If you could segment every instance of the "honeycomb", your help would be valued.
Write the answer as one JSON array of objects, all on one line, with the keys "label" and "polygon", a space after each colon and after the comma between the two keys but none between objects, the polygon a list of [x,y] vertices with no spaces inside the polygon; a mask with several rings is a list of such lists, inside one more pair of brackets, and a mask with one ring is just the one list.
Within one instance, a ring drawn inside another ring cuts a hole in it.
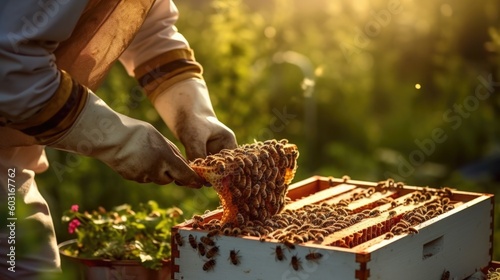
[{"label": "honeycomb", "polygon": [[202,159],[197,159],[189,164],[194,171],[212,185],[219,197],[223,208],[222,224],[229,223],[242,226],[248,221],[258,220],[263,221],[278,213],[284,208],[287,189],[295,174],[297,167],[298,149],[296,145],[288,143],[287,139],[278,140],[272,140],[242,145],[235,149],[226,149]]}]

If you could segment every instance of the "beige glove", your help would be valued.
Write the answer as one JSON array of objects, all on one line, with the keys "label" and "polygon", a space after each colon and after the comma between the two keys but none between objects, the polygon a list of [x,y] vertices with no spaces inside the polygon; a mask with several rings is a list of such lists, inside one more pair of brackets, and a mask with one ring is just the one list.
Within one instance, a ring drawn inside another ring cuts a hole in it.
[{"label": "beige glove", "polygon": [[87,102],[81,113],[67,133],[53,143],[48,143],[47,146],[96,158],[104,162],[125,178],[139,182],[153,182],[159,184],[166,184],[174,181],[180,185],[197,188],[201,187],[204,181],[190,168],[175,145],[165,138],[150,124],[116,113],[110,108],[97,96],[90,92]]},{"label": "beige glove", "polygon": [[225,148],[231,149],[236,148],[237,144],[234,133],[226,126],[218,120],[213,110],[206,85],[203,80],[196,78],[190,78],[175,84],[159,95],[152,103],[164,121],[174,134],[182,143],[186,150],[187,159],[192,160],[196,158],[205,157],[209,154],[216,153]]}]

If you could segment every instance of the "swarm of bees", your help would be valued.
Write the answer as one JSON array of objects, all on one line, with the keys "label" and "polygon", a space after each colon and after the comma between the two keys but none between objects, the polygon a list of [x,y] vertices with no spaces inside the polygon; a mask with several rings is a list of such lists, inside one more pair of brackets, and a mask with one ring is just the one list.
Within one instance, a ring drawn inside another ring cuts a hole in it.
[{"label": "swarm of bees", "polygon": [[245,222],[258,220],[263,221],[280,212],[284,208],[287,189],[293,178],[297,167],[297,158],[299,153],[296,145],[288,143],[286,139],[278,141],[273,139],[268,141],[242,145],[235,149],[225,149],[216,154],[193,161],[190,165],[198,174],[214,187],[217,192],[224,210],[222,220],[222,224],[230,222],[242,226]]},{"label": "swarm of bees", "polygon": [[[352,192],[351,196],[336,200],[331,200],[305,205],[297,209],[286,209],[279,211],[284,205],[274,208],[267,212],[265,219],[254,218],[248,211],[241,211],[241,206],[229,211],[238,211],[229,216],[225,215],[220,219],[215,218],[205,221],[202,216],[197,215],[193,216],[193,228],[206,231],[206,235],[197,238],[191,234],[187,237],[188,244],[204,259],[203,271],[213,270],[216,264],[215,259],[217,255],[226,255],[229,262],[236,266],[240,264],[240,251],[234,248],[228,252],[221,252],[215,241],[219,235],[232,236],[249,236],[256,237],[261,241],[279,241],[278,245],[273,246],[271,253],[277,262],[288,261],[291,267],[296,271],[301,270],[303,262],[319,262],[323,256],[320,252],[311,252],[303,257],[292,253],[287,257],[286,251],[292,252],[298,244],[309,242],[317,244],[351,248],[378,236],[389,239],[402,234],[419,234],[418,225],[454,208],[451,198],[453,194],[450,188],[436,189],[423,188],[412,192],[410,196],[396,200],[397,194],[379,199],[376,203],[361,207],[350,207],[352,202],[362,199],[368,199],[377,192],[382,193],[402,188],[405,184],[390,179],[379,183],[374,187],[368,187],[358,191]],[[348,228],[367,219],[377,219],[385,222],[385,226],[375,225],[375,229],[367,228],[336,240],[332,242],[332,234]],[[245,203],[241,197],[232,195],[228,198],[226,193],[222,195],[227,203]],[[235,191],[230,185],[218,185],[219,192]],[[176,233],[174,237],[176,243],[180,246],[184,246],[184,238]],[[399,206],[411,209],[400,212],[395,211]],[[232,175],[227,175],[225,180],[232,182]],[[387,205],[383,208],[373,209],[373,206]],[[297,153],[289,149],[295,160]],[[273,141],[266,145],[280,143],[284,147],[283,143]],[[254,145],[262,147],[267,144],[257,143]],[[283,204],[290,201],[284,198]],[[330,238],[328,242],[323,242],[326,238]],[[344,177],[344,181],[351,180]]]}]

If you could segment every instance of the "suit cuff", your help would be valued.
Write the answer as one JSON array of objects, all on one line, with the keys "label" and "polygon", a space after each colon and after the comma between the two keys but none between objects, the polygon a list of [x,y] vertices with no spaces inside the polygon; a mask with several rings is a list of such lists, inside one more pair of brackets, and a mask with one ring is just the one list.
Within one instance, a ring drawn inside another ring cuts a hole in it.
[{"label": "suit cuff", "polygon": [[188,49],[175,49],[153,58],[137,67],[134,71],[136,78],[145,91],[152,104],[159,94],[169,87],[183,80],[191,78],[198,78],[202,79],[202,67],[194,58],[192,50]]},{"label": "suit cuff", "polygon": [[60,69],[60,83],[58,88],[54,94],[47,102],[45,106],[33,115],[23,121],[7,124],[11,128],[16,129],[28,135],[33,136],[41,145],[50,143],[60,138],[73,124],[82,110],[86,102],[88,95],[88,89],[76,82],[69,74]]}]

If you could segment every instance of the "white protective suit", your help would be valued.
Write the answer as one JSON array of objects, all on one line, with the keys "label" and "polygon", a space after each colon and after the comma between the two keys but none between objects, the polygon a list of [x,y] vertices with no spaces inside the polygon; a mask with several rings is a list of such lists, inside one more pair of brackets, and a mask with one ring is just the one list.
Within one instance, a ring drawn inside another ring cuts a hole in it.
[{"label": "white protective suit", "polygon": [[34,174],[47,170],[48,164],[44,150],[45,146],[93,157],[102,161],[125,178],[139,182],[151,182],[166,184],[174,181],[178,184],[195,188],[202,187],[203,181],[189,166],[177,148],[149,124],[117,113],[92,92],[99,86],[112,64],[119,59],[130,74],[137,79],[163,120],[185,147],[188,159],[202,157],[225,148],[237,147],[234,133],[217,119],[211,105],[207,89],[202,77],[202,68],[195,60],[187,41],[174,27],[178,12],[173,2],[165,0],[95,0],[79,1],[57,0],[6,0],[0,2],[0,208],[0,219],[8,225],[0,227],[0,279],[38,279],[42,273],[56,273],[61,269],[52,220],[48,205],[38,191]]}]

